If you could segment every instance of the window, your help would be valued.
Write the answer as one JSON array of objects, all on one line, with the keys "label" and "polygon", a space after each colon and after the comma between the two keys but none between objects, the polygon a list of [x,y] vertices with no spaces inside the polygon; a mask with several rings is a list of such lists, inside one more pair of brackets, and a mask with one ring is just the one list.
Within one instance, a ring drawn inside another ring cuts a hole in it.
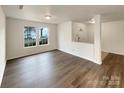
[{"label": "window", "polygon": [[49,44],[48,43],[48,29],[46,28],[41,28],[39,31],[39,45]]},{"label": "window", "polygon": [[24,47],[35,46],[36,46],[36,31],[34,27],[24,27]]},{"label": "window", "polygon": [[24,29],[24,47],[28,47],[35,46],[38,44],[39,45],[43,45],[48,44],[48,29],[45,27],[35,27],[25,26]]}]

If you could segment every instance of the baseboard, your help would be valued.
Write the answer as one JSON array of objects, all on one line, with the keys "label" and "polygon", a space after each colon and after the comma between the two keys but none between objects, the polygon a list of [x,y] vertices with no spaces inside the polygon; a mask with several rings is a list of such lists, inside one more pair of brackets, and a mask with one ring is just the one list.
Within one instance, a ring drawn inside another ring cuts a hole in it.
[{"label": "baseboard", "polygon": [[120,55],[124,56],[124,54],[123,53],[119,53],[111,51],[101,50],[104,52],[106,52],[114,54]]},{"label": "baseboard", "polygon": [[49,50],[36,53],[29,54],[21,56],[11,58],[7,58],[7,61],[20,58],[31,56],[43,53],[53,51],[58,50],[56,49],[53,49]]}]

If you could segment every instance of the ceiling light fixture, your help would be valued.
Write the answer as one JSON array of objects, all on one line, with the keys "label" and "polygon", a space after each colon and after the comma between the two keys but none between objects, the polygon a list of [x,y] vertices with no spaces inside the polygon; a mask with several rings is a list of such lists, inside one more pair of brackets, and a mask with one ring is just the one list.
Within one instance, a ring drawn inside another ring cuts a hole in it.
[{"label": "ceiling light fixture", "polygon": [[48,15],[47,15],[44,17],[48,20],[50,20],[52,16]]}]

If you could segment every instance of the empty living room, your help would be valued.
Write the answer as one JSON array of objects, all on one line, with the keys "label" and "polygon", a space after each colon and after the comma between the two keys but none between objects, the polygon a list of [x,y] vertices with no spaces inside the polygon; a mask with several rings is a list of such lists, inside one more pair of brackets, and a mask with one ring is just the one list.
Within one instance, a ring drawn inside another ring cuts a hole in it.
[{"label": "empty living room", "polygon": [[3,88],[124,88],[124,5],[20,5],[0,5],[0,87]]}]

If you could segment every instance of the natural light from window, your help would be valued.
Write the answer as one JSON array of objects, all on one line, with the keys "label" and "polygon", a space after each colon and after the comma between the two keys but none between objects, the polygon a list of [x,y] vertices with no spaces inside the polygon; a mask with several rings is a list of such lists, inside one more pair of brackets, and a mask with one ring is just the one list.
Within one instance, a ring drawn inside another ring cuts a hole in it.
[{"label": "natural light from window", "polygon": [[24,47],[30,47],[40,45],[44,45],[48,44],[48,28],[44,27],[35,27],[25,26],[24,29]]}]

